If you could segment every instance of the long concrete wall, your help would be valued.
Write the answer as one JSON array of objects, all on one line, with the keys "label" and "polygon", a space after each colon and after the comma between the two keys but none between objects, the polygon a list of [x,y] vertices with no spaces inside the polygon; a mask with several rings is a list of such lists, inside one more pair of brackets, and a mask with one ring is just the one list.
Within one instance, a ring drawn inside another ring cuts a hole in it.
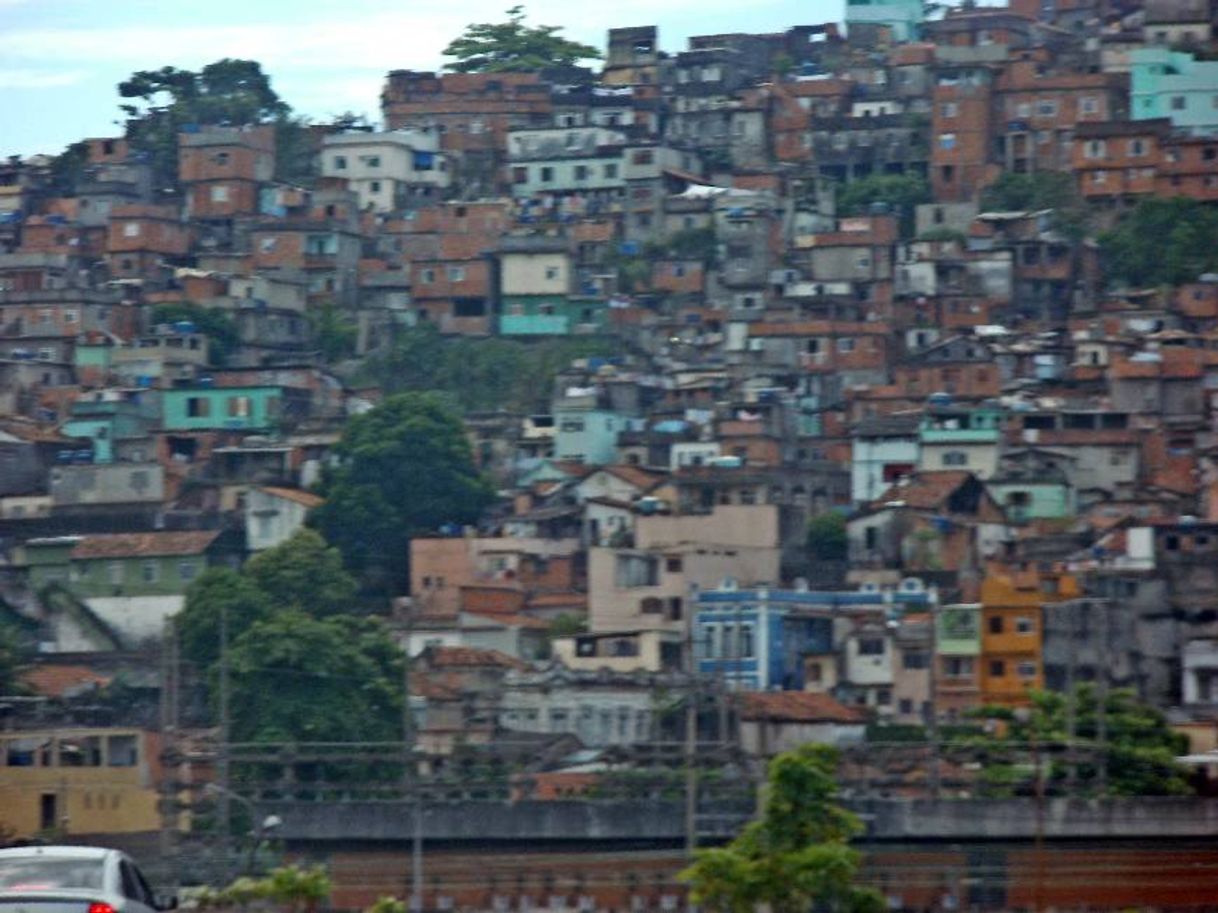
[{"label": "long concrete wall", "polygon": [[[1035,800],[868,800],[845,803],[865,820],[868,841],[1033,840],[1040,826],[1047,840],[1218,837],[1218,800],[1197,798],[1157,798],[1086,800],[1046,799],[1039,814]],[[682,801],[643,801],[465,802],[422,808],[423,839],[461,844],[489,841],[602,842],[622,841],[677,842],[684,837],[684,811]],[[280,837],[295,844],[368,841],[385,842],[410,841],[413,831],[412,806],[397,802],[364,802],[342,803],[281,802],[260,803],[258,807],[283,819]],[[708,831],[729,835],[743,818],[723,808]]]}]

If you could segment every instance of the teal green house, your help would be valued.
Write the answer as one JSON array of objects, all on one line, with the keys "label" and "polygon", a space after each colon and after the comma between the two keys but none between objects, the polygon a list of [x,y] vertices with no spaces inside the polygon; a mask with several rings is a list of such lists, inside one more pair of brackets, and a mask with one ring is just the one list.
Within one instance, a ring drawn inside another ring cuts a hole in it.
[{"label": "teal green house", "polygon": [[1200,61],[1193,54],[1156,47],[1148,47],[1131,51],[1131,118],[1135,120],[1169,118],[1173,126],[1197,136],[1218,135],[1218,61]]},{"label": "teal green house", "polygon": [[502,312],[499,318],[499,334],[506,336],[566,335],[575,332],[593,333],[602,331],[606,324],[606,305],[603,299],[581,298],[564,295],[514,295],[504,297],[502,301]]},{"label": "teal green house", "polygon": [[852,31],[858,26],[886,26],[891,30],[892,38],[895,42],[907,42],[915,40],[919,37],[925,16],[925,10],[923,0],[847,0],[845,15],[847,31]]},{"label": "teal green house", "polygon": [[123,398],[81,399],[72,404],[69,416],[60,429],[64,435],[91,440],[93,445],[93,459],[95,463],[112,463],[116,458],[116,451],[126,442],[148,439],[159,417],[157,393],[153,391],[142,391]]},{"label": "teal green house", "polygon": [[166,431],[196,431],[219,430],[268,431],[274,427],[279,416],[282,403],[282,388],[275,386],[248,386],[244,387],[205,387],[177,388],[163,391],[162,426]]},{"label": "teal green house", "polygon": [[1000,470],[984,483],[989,494],[1004,511],[1009,521],[1019,523],[1035,520],[1070,518],[1076,516],[1077,506],[1076,491],[1062,462],[1070,462],[1072,458],[1057,454],[1049,454],[1029,449],[1007,455]]},{"label": "teal green house", "polygon": [[211,565],[221,561],[215,548],[220,531],[154,532],[55,537],[29,540],[22,548],[30,587],[39,592],[49,584],[60,584],[80,599],[182,595],[193,581]]}]

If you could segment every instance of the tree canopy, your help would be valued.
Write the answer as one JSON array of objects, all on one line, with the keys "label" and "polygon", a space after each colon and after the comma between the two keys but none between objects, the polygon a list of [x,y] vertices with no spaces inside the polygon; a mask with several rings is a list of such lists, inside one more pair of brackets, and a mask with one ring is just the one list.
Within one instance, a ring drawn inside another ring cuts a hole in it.
[{"label": "tree canopy", "polygon": [[[1040,691],[1032,693],[1032,706],[1024,713],[1008,707],[983,707],[975,715],[1001,722],[994,733],[975,737],[969,742],[988,751],[984,771],[991,795],[1029,794],[1036,789],[1034,751],[1041,756],[1045,792],[1062,794],[1128,796],[1161,795],[1185,795],[1193,792],[1185,770],[1173,760],[1187,751],[1187,738],[1171,729],[1162,713],[1137,698],[1131,690],[1115,689],[1107,693],[1104,703],[1104,740],[1100,741],[1100,696],[1093,684],[1079,684],[1074,690],[1074,736],[1070,732],[1070,699],[1067,693]],[[1071,742],[1074,747],[1074,758],[1065,750]]]},{"label": "tree canopy", "polygon": [[1109,275],[1133,287],[1176,285],[1195,281],[1202,273],[1218,271],[1218,212],[1207,204],[1185,198],[1144,200],[1120,221],[1114,229],[1100,236],[1103,261]]},{"label": "tree canopy", "polygon": [[457,58],[444,66],[449,70],[468,73],[538,71],[546,68],[574,64],[581,60],[597,60],[602,56],[597,48],[560,37],[561,26],[525,26],[524,6],[518,5],[506,10],[507,21],[495,23],[472,23],[443,50],[443,56]]},{"label": "tree canopy", "polygon": [[775,758],[770,764],[761,817],[750,824],[726,847],[699,851],[695,862],[678,877],[689,884],[694,902],[720,913],[749,913],[766,907],[774,913],[803,913],[810,909],[878,913],[886,908],[879,892],[853,884],[861,857],[847,843],[863,829],[857,817],[837,804],[836,751],[828,746],[809,744]]},{"label": "tree canopy", "polygon": [[840,190],[837,200],[840,213],[847,216],[866,214],[872,205],[878,203],[887,204],[898,218],[903,236],[907,237],[913,234],[916,205],[932,201],[931,185],[923,178],[915,175],[898,175],[876,174],[847,184]]},{"label": "tree canopy", "polygon": [[319,533],[311,529],[301,529],[281,545],[264,551],[250,559],[243,568],[245,578],[278,607],[299,610],[316,617],[349,612],[356,597],[356,582],[345,570],[339,551],[328,544]]},{"label": "tree canopy", "polygon": [[813,556],[819,560],[830,561],[845,560],[848,556],[848,539],[846,523],[844,515],[837,511],[828,511],[812,517],[807,524],[806,544]]},{"label": "tree canopy", "polygon": [[405,393],[390,397],[370,411],[349,421],[335,450],[339,465],[328,469],[321,487],[327,501],[313,512],[311,521],[342,553],[350,569],[364,572],[383,585],[394,584],[405,590],[410,538],[452,524],[462,525],[474,522],[493,499],[492,487],[476,470],[468,440],[458,417],[435,394]]},{"label": "tree canopy", "polygon": [[403,676],[403,655],[377,618],[344,616],[317,618],[296,610],[283,610],[253,624],[234,642],[229,659],[232,699],[231,734],[233,741],[262,742],[319,741],[387,741],[401,739]]},{"label": "tree canopy", "polygon": [[503,338],[444,337],[433,325],[426,324],[399,332],[391,348],[366,359],[359,379],[376,384],[388,393],[415,392],[435,392],[463,411],[487,411],[503,408],[522,412],[547,409],[554,376],[575,358],[612,354],[620,343],[595,337],[553,338],[526,341]]},{"label": "tree canopy", "polygon": [[20,681],[20,673],[25,661],[25,652],[22,648],[20,636],[15,626],[0,620],[0,695],[11,695],[23,690]]},{"label": "tree canopy", "polygon": [[1090,221],[1090,212],[1078,192],[1075,174],[1066,172],[1038,171],[1033,173],[1004,172],[997,180],[983,191],[980,201],[982,211],[1009,212],[1053,210],[1053,226],[1069,239],[1079,241],[1085,235]]},{"label": "tree canopy", "polygon": [[166,66],[159,69],[137,71],[118,85],[119,96],[127,101],[119,106],[127,118],[127,137],[134,149],[148,156],[159,180],[170,182],[177,179],[177,134],[187,124],[224,124],[231,125],[276,124],[280,145],[292,146],[291,137],[279,135],[301,126],[290,118],[292,108],[277,95],[259,61],[224,58],[195,71]]}]

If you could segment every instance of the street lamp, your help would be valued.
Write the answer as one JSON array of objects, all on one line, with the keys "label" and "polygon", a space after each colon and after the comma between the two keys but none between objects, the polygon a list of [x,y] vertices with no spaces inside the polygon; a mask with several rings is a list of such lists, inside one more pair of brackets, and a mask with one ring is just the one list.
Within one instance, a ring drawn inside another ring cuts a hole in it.
[{"label": "street lamp", "polygon": [[[245,807],[254,823],[249,835],[251,839],[245,870],[247,875],[252,875],[257,849],[269,836],[282,828],[284,822],[280,816],[273,814],[266,815],[259,823],[256,806],[252,800],[216,783],[209,783],[204,786],[204,793],[234,801]],[[229,835],[223,834],[226,850]],[[225,865],[227,875],[227,859]]]}]

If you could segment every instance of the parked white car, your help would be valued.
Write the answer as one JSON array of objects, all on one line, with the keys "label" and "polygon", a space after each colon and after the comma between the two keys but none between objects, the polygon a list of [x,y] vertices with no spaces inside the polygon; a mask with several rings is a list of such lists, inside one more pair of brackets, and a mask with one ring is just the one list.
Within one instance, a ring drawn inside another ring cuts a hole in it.
[{"label": "parked white car", "polygon": [[0,913],[152,913],[173,908],[177,902],[158,903],[145,878],[129,857],[117,850],[101,848],[72,846],[31,846],[0,850]]}]

